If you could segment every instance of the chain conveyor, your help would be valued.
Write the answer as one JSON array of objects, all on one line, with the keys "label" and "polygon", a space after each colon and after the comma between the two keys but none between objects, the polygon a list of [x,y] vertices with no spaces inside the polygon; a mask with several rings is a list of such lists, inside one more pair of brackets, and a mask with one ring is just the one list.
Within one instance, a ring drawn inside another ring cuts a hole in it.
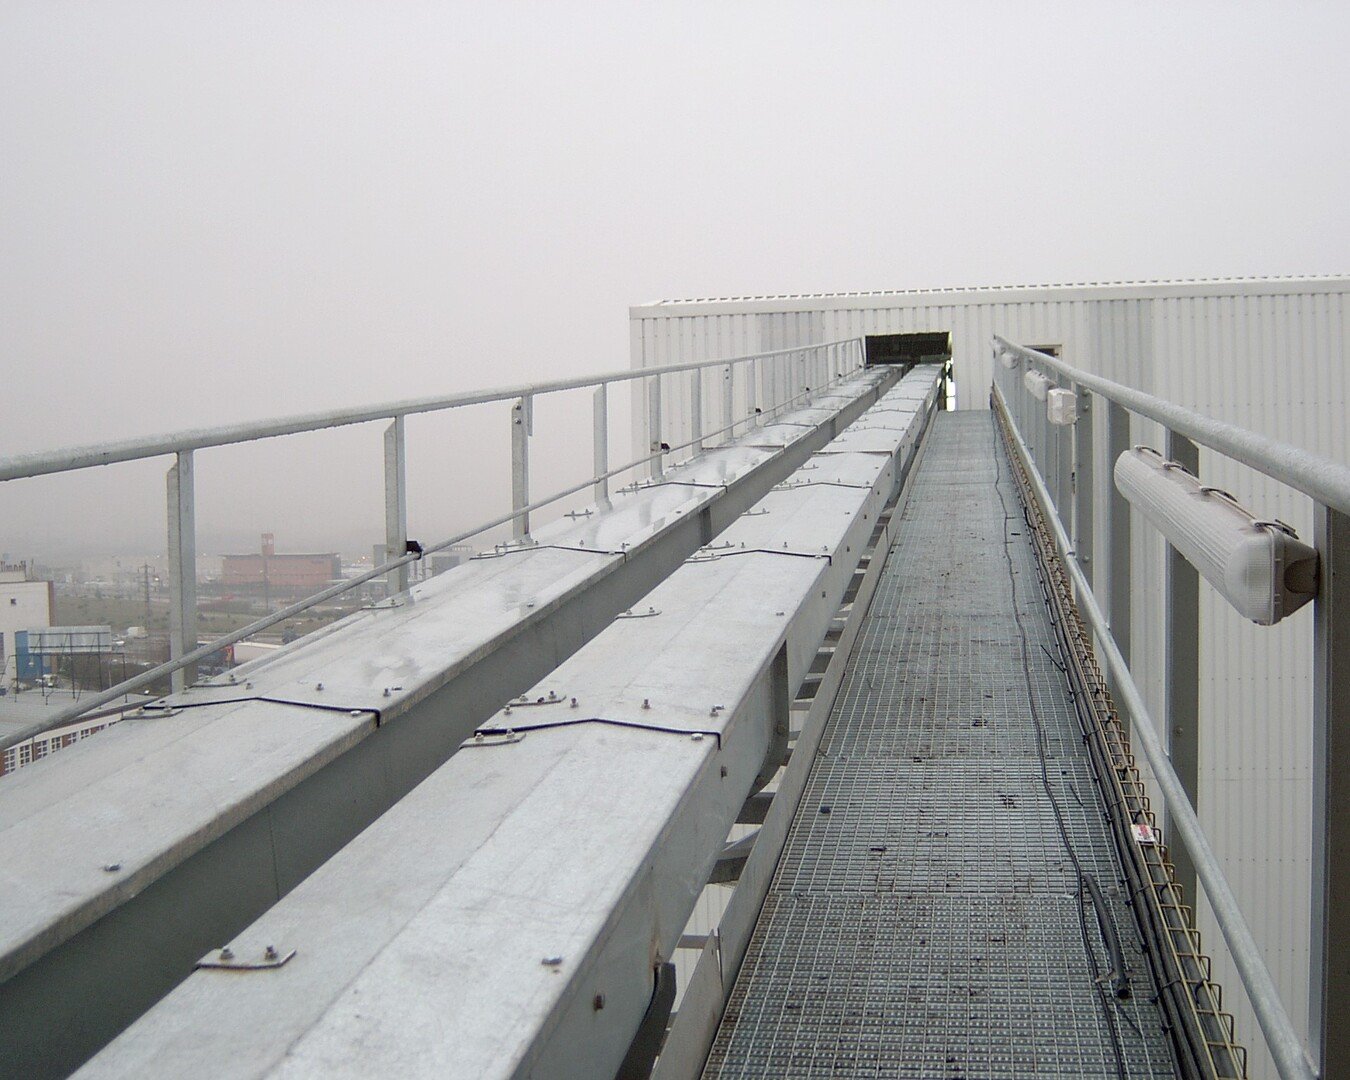
[{"label": "chain conveyor", "polygon": [[1176,1068],[1107,819],[1046,605],[1015,484],[988,412],[939,414],[784,851],[706,1067],[706,1077],[1174,1077]]}]

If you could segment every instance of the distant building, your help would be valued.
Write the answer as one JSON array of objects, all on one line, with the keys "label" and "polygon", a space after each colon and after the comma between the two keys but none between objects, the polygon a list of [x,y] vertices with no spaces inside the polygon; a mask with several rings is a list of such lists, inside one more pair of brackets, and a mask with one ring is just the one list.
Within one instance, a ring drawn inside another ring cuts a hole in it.
[{"label": "distant building", "polygon": [[340,558],[337,553],[276,553],[273,533],[262,534],[261,552],[251,554],[229,554],[222,556],[220,585],[224,591],[261,597],[300,596],[316,592],[342,578]]},{"label": "distant building", "polygon": [[14,563],[0,562],[0,671],[4,670],[6,660],[14,650],[16,632],[51,626],[55,603],[55,589],[53,581],[34,580],[30,566],[25,562]]}]

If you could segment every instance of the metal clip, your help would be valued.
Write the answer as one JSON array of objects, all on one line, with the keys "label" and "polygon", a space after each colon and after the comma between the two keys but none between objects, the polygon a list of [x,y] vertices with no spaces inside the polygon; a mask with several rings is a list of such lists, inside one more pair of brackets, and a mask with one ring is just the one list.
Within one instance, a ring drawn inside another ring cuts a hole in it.
[{"label": "metal clip", "polygon": [[637,612],[631,609],[625,611],[616,616],[616,619],[624,619],[647,618],[656,616],[662,613],[650,605],[645,612]]},{"label": "metal clip", "polygon": [[503,732],[475,732],[471,738],[464,741],[461,745],[461,749],[512,744],[520,742],[524,739],[526,733],[508,729]]},{"label": "metal clip", "polygon": [[228,946],[215,950],[198,960],[195,966],[199,969],[219,969],[245,971],[274,969],[283,966],[297,954],[295,949],[283,952],[269,944],[260,957],[240,957]]}]

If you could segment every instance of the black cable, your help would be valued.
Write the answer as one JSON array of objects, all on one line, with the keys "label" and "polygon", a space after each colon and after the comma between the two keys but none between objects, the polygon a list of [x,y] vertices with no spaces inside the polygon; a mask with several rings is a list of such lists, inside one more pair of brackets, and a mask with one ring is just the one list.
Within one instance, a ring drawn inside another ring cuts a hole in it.
[{"label": "black cable", "polygon": [[[1031,673],[1028,635],[1018,608],[1018,593],[1007,525],[1013,519],[1002,490],[1003,457],[996,428],[991,427],[996,468],[995,487],[1004,513],[1003,548],[1012,594],[1013,613],[1020,635],[1023,673],[1028,693],[1028,703],[1037,734],[1036,740],[1042,784],[1052,809],[1061,841],[1073,866],[1078,884],[1078,906],[1080,935],[1098,1001],[1110,1037],[1118,1080],[1127,1080],[1123,1051],[1113,1009],[1102,984],[1100,967],[1091,944],[1084,901],[1085,875],[1069,837],[1062,811],[1051,784],[1044,744],[1045,730],[1036,701]],[[1024,516],[1028,516],[1024,506]]]}]

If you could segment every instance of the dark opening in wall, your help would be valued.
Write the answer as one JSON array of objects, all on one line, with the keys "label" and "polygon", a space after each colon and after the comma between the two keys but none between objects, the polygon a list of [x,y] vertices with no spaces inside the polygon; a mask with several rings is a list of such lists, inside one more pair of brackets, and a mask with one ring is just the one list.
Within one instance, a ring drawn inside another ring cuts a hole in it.
[{"label": "dark opening in wall", "polygon": [[867,364],[912,364],[924,361],[939,362],[949,359],[951,355],[951,333],[946,331],[934,332],[870,335],[865,338]]}]

